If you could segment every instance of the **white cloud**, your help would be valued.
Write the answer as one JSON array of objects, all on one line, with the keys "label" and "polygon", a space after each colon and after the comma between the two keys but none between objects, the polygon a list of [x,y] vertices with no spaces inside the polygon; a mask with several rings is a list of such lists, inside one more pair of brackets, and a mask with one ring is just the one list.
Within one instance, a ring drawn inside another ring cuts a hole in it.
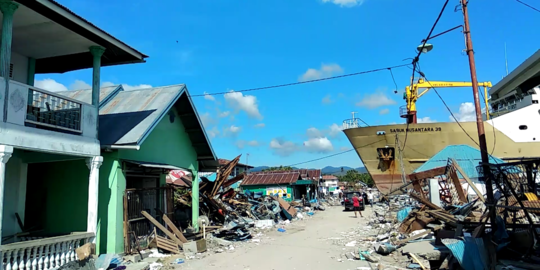
[{"label": "white cloud", "polygon": [[81,80],[75,80],[75,82],[74,83],[70,85],[69,89],[72,90],[83,90],[92,89],[92,86]]},{"label": "white cloud", "polygon": [[265,127],[265,124],[263,123],[259,123],[253,126],[256,128],[261,128]]},{"label": "white cloud", "polygon": [[342,127],[334,123],[329,128],[329,129],[328,133],[329,137],[334,138],[339,136],[342,132]]},{"label": "white cloud", "polygon": [[324,137],[320,138],[311,138],[307,140],[309,141],[304,141],[304,146],[306,150],[306,151],[316,153],[326,153],[330,152],[334,150],[334,148],[331,142],[328,138]]},{"label": "white cloud", "polygon": [[294,143],[290,141],[285,141],[284,139],[280,138],[276,138],[272,139],[269,145],[270,148],[273,152],[275,154],[283,157],[288,156],[295,152],[299,150],[299,147]]},{"label": "white cloud", "polygon": [[201,122],[202,120],[203,125],[205,128],[211,125],[215,124],[215,118],[214,120],[210,114],[210,113],[207,112],[201,115],[200,116]]},{"label": "white cloud", "polygon": [[383,109],[379,112],[380,115],[384,115],[389,113],[391,111],[387,108]]},{"label": "white cloud", "polygon": [[434,119],[432,119],[429,117],[425,117],[421,118],[418,118],[417,121],[419,123],[433,123],[438,121]]},{"label": "white cloud", "polygon": [[306,133],[309,139],[310,138],[319,138],[323,137],[323,132],[319,131],[317,128],[312,128],[314,127],[307,129]]},{"label": "white cloud", "polygon": [[371,109],[377,108],[382,106],[386,106],[396,104],[396,101],[395,101],[390,98],[384,93],[379,91],[369,95],[366,95],[360,102],[356,103],[357,106],[364,107]]},{"label": "white cloud", "polygon": [[224,95],[224,97],[229,107],[237,111],[243,110],[249,117],[254,118],[261,120],[263,117],[259,111],[257,99],[255,96],[249,95],[244,95],[240,92],[236,92],[232,89],[230,92]]},{"label": "white cloud", "polygon": [[229,111],[226,111],[219,113],[219,117],[223,118],[229,116],[230,114],[230,112]]},{"label": "white cloud", "polygon": [[[471,102],[464,102],[466,103],[461,103],[458,113],[454,113],[455,116],[459,122],[465,122],[476,121],[476,112],[474,104]],[[450,121],[455,121],[451,114],[449,117]]]},{"label": "white cloud", "polygon": [[226,127],[224,130],[224,136],[227,136],[236,137],[241,130],[241,127],[239,127],[234,125],[229,126],[231,127]]},{"label": "white cloud", "polygon": [[239,140],[236,142],[236,146],[240,149],[242,149],[247,146],[256,147],[260,145],[260,142],[259,142],[255,140],[247,141],[243,140]]},{"label": "white cloud", "polygon": [[306,81],[320,79],[330,77],[337,74],[341,74],[344,70],[337,64],[321,64],[321,68],[319,69],[309,68],[304,74],[299,77],[299,81]]},{"label": "white cloud", "polygon": [[35,83],[35,87],[54,92],[68,91],[68,88],[62,84],[55,81],[56,80],[50,79],[45,79],[41,80],[36,80]]},{"label": "white cloud", "polygon": [[[46,90],[54,92],[58,92],[72,90],[85,90],[93,88],[91,85],[81,80],[76,80],[71,84],[70,84],[69,88],[62,84],[57,82],[52,79],[45,79],[41,80],[35,80],[35,86]],[[122,84],[123,88],[127,91],[148,88],[152,88],[152,86],[148,84],[132,85]],[[111,86],[118,85],[111,82],[103,82],[100,87],[107,87]]]},{"label": "white cloud", "polygon": [[341,7],[351,7],[363,4],[364,0],[322,0],[323,3],[332,3]]},{"label": "white cloud", "polygon": [[215,126],[210,130],[207,130],[207,134],[212,138],[217,137],[220,133],[219,129]]},{"label": "white cloud", "polygon": [[211,95],[210,95],[206,92],[204,92],[204,99],[212,101],[215,101],[215,97]]},{"label": "white cloud", "polygon": [[323,104],[329,104],[333,102],[332,98],[331,100],[331,95],[329,94],[323,98],[322,101]]},{"label": "white cloud", "polygon": [[126,84],[122,84],[124,90],[127,91],[142,89],[152,88],[152,85],[147,84],[131,85]]}]

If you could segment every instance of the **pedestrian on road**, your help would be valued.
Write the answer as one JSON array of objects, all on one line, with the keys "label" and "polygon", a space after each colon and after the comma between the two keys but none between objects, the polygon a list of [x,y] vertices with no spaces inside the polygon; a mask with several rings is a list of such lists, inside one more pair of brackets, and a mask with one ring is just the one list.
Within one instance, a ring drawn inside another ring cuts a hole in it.
[{"label": "pedestrian on road", "polygon": [[373,204],[374,194],[370,191],[368,191],[367,198],[368,196],[368,200],[372,209],[373,206]]},{"label": "pedestrian on road", "polygon": [[355,192],[354,194],[353,199],[353,208],[355,216],[356,219],[357,217],[357,211],[360,215],[360,217],[363,217],[360,207],[360,201],[358,196]]}]

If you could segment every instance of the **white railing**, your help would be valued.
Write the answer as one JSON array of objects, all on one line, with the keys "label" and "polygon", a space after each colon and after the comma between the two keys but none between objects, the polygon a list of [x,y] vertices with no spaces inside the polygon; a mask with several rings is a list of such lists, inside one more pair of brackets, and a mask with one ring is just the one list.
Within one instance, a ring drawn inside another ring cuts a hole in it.
[{"label": "white railing", "polygon": [[358,118],[355,118],[351,119],[347,119],[343,121],[342,130],[351,129],[361,127],[360,120]]},{"label": "white railing", "polygon": [[0,246],[0,251],[2,255],[3,270],[41,270],[56,269],[66,263],[76,260],[77,256],[75,252],[76,248],[81,246],[95,238],[95,234],[87,232],[75,232],[68,235],[55,237],[45,238],[13,243]]}]

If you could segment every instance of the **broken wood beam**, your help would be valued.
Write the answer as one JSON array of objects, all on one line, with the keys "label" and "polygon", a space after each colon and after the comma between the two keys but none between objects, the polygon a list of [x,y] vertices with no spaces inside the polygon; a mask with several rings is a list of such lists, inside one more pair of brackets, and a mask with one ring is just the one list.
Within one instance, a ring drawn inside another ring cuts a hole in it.
[{"label": "broken wood beam", "polygon": [[167,225],[179,239],[181,241],[184,243],[187,243],[188,241],[184,236],[182,233],[167,216],[168,215],[163,215],[163,219],[164,221]]},{"label": "broken wood beam", "polygon": [[142,215],[146,217],[151,223],[155,225],[155,227],[156,227],[162,231],[178,245],[181,246],[183,246],[183,242],[181,241],[172,233],[160,223],[156,220],[149,214],[145,211],[141,211]]}]

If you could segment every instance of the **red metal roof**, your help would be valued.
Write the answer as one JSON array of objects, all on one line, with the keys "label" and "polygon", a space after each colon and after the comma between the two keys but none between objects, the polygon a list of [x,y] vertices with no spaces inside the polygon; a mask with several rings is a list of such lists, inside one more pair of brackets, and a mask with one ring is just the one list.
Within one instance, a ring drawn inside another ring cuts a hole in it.
[{"label": "red metal roof", "polygon": [[324,180],[337,180],[338,178],[336,176],[332,175],[323,175],[322,178]]},{"label": "red metal roof", "polygon": [[270,172],[268,173],[255,173],[247,175],[241,184],[242,186],[253,185],[265,185],[286,184],[290,184],[295,182],[300,179],[300,172]]}]

